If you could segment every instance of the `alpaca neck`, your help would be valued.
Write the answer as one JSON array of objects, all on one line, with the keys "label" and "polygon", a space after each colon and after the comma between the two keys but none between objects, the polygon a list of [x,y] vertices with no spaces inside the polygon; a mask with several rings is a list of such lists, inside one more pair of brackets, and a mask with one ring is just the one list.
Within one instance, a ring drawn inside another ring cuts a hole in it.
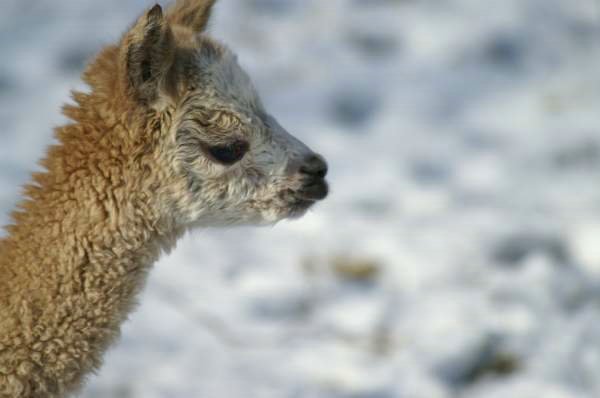
[{"label": "alpaca neck", "polygon": [[[118,334],[120,325],[129,312],[144,282],[148,269],[164,248],[172,245],[178,233],[162,220],[152,203],[154,192],[147,186],[139,186],[132,182],[142,180],[134,174],[148,171],[138,163],[133,164],[122,148],[111,147],[111,137],[106,132],[107,137],[91,145],[78,141],[65,139],[62,145],[52,149],[44,164],[49,172],[34,177],[36,182],[25,190],[29,198],[13,216],[15,224],[7,229],[9,235],[0,242],[0,397],[57,397],[78,387],[84,375],[99,366],[102,354]],[[75,125],[59,130],[59,136],[85,136],[80,126]],[[4,396],[2,388],[6,385],[9,392]]]}]

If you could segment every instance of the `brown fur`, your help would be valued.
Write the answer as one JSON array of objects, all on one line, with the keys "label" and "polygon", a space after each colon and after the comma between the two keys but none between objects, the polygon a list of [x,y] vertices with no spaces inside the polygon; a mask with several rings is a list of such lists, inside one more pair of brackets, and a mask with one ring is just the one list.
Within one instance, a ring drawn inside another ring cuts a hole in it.
[{"label": "brown fur", "polygon": [[[131,309],[136,293],[142,288],[148,268],[164,249],[170,249],[181,232],[165,207],[168,192],[179,189],[186,181],[173,176],[170,156],[174,143],[166,137],[170,115],[167,104],[156,104],[158,91],[176,91],[176,84],[168,79],[173,57],[167,43],[177,39],[162,18],[162,11],[155,7],[141,18],[118,45],[106,47],[84,73],[84,80],[92,88],[89,94],[73,93],[75,104],[64,107],[64,113],[74,122],[55,131],[60,144],[51,148],[42,164],[48,171],[33,176],[33,182],[25,187],[26,198],[13,214],[14,223],[7,228],[8,237],[0,241],[0,398],[62,397],[80,388],[86,374],[100,366],[103,353],[119,333],[119,327]],[[180,1],[168,17],[199,32],[206,23],[213,1]],[[190,31],[184,27],[178,27],[178,31]]]}]

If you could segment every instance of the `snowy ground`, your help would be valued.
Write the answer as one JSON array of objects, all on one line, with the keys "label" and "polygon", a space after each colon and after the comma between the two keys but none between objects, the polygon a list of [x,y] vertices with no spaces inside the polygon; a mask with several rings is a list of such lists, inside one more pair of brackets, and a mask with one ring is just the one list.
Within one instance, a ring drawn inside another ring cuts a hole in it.
[{"label": "snowy ground", "polygon": [[[302,220],[263,229],[204,231],[186,237],[177,250],[155,266],[139,308],[124,328],[123,338],[111,351],[99,375],[92,378],[81,397],[150,398],[283,398],[592,398],[600,396],[600,44],[600,4],[594,0],[327,0],[220,0],[211,31],[236,50],[258,86],[269,108],[289,130],[325,155],[331,165],[332,196]],[[0,19],[0,222],[5,225],[22,185],[51,139],[51,127],[65,121],[58,111],[72,87],[81,87],[78,77],[86,59],[104,43],[114,40],[150,1],[93,0],[2,0]]]}]

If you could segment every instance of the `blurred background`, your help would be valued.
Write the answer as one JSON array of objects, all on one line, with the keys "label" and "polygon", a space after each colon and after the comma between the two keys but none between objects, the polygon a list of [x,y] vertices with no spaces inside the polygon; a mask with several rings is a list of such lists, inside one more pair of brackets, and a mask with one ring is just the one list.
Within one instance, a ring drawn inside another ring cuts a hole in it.
[{"label": "blurred background", "polygon": [[[123,328],[123,337],[80,395],[85,398],[254,398],[579,398],[600,396],[600,3],[593,0],[219,0],[210,32],[235,50],[263,96],[265,104],[287,129],[324,155],[330,163],[332,195],[301,220],[266,228],[197,231],[183,240],[176,251],[155,265],[139,307]],[[151,0],[3,0],[0,21],[0,224],[5,225],[21,189],[52,139],[52,127],[66,122],[59,110],[73,88],[85,89],[78,78],[89,58],[105,44],[115,41]]]}]

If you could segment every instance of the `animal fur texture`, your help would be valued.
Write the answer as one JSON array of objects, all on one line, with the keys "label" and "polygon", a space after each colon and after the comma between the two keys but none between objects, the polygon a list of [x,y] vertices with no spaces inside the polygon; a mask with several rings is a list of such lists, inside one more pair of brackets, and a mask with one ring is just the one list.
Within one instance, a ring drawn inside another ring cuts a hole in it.
[{"label": "animal fur texture", "polygon": [[203,33],[215,0],[179,0],[164,12],[158,5],[145,12],[117,44],[104,48],[87,68],[82,78],[90,87],[89,93],[73,92],[74,104],[63,107],[64,113],[73,122],[55,130],[59,143],[50,148],[42,164],[46,171],[34,175],[24,191],[25,198],[12,214],[13,224],[7,227],[8,236],[0,241],[0,398],[47,398],[64,397],[79,390],[89,372],[99,369],[104,351],[118,337],[120,326],[130,312],[151,266],[163,251],[169,251],[183,232],[192,227],[274,223],[284,218],[301,216],[310,206],[327,195],[326,165],[323,159],[285,131],[264,109],[248,76],[240,68],[232,52]]}]

